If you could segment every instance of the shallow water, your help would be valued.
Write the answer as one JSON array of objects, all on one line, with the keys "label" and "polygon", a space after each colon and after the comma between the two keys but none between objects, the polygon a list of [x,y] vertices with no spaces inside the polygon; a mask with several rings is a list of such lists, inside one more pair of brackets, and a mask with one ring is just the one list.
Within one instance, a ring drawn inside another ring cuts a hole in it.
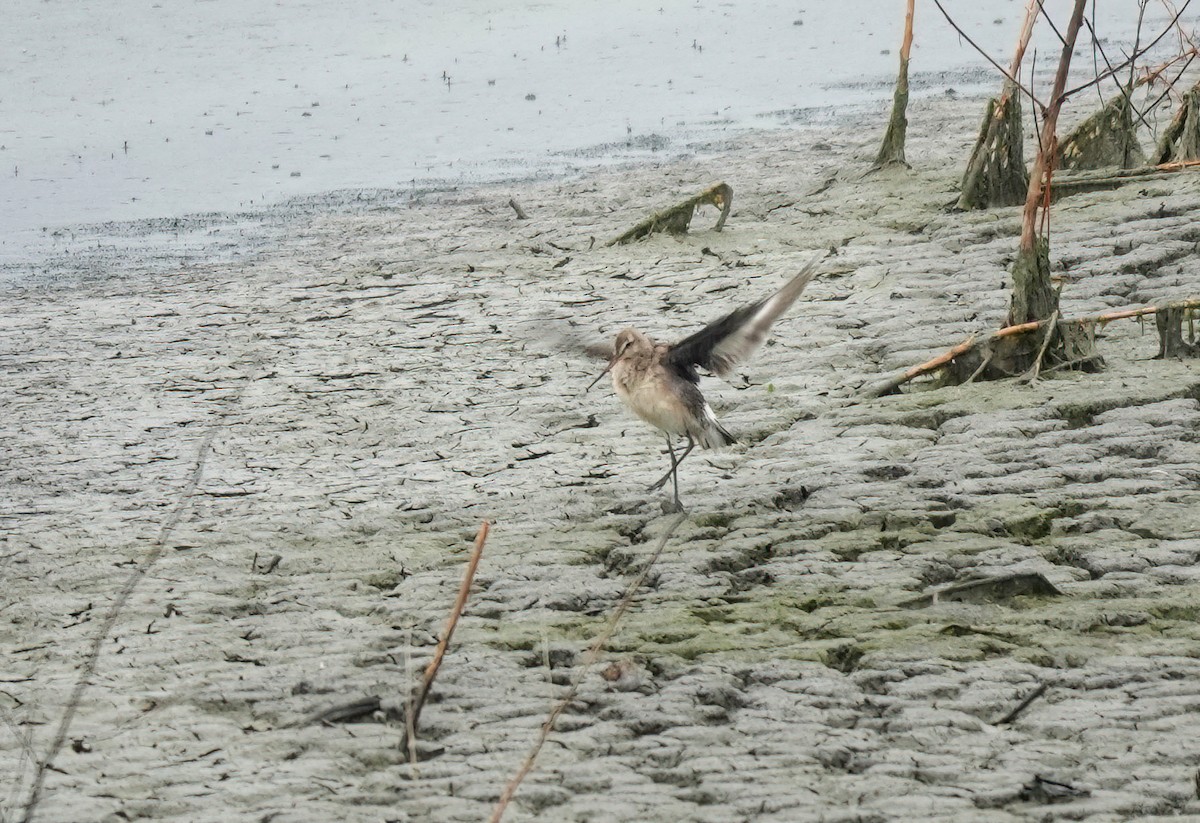
[{"label": "shallow water", "polygon": [[[863,0],[737,4],[705,0],[496,2],[491,0],[326,3],[309,0],[285,4],[215,0],[186,4],[88,0],[67,4],[12,0],[0,38],[0,181],[0,261],[24,258],[58,227],[209,212],[234,212],[333,190],[362,188],[394,190],[558,173],[610,161],[665,154],[750,128],[831,117],[853,105],[887,105],[894,76],[904,3]],[[925,94],[995,85],[996,76],[938,14],[920,9],[913,57],[914,89]],[[1024,2],[949,4],[958,21],[984,48],[1001,57],[1009,52]],[[1101,31],[1133,28],[1109,7]],[[1053,33],[1045,31],[1041,54],[1051,53]]]}]

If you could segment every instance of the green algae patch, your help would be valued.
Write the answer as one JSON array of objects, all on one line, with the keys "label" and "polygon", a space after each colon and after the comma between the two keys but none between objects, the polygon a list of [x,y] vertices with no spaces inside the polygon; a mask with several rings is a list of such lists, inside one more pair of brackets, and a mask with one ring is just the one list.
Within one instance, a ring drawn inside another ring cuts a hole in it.
[{"label": "green algae patch", "polygon": [[[605,646],[606,655],[635,655],[648,660],[693,661],[710,658],[748,662],[791,659],[818,662],[844,672],[879,665],[879,661],[924,657],[965,663],[1000,658],[1051,666],[1080,665],[1096,657],[1134,653],[1192,654],[1200,634],[1200,587],[1180,586],[1145,596],[1132,596],[1122,591],[1074,593],[1069,586],[1057,595],[1021,594],[991,603],[931,602],[920,608],[885,605],[904,592],[883,589],[868,597],[863,591],[824,587],[799,592],[794,586],[757,586],[752,592],[687,604],[665,592],[642,591]],[[586,615],[549,611],[522,613],[520,621],[466,621],[463,628],[472,639],[500,649],[535,652],[549,642],[585,648],[607,629],[610,614]],[[1009,522],[1030,522],[1045,518],[1050,511],[1023,497],[1000,497],[988,511],[1009,517]],[[953,551],[954,533],[938,535],[948,553]],[[824,539],[837,541],[853,535],[836,531]]]},{"label": "green algae patch", "polygon": [[[835,649],[849,644],[868,652],[894,652],[937,646],[939,655],[951,659],[977,659],[997,653],[998,637],[982,635],[964,640],[939,635],[940,623],[931,622],[925,614],[864,604],[847,604],[838,592],[826,592],[799,597],[766,592],[760,597],[728,605],[656,608],[628,613],[606,647],[612,654],[643,654],[651,658],[666,656],[690,661],[713,655],[747,661],[767,659],[797,659],[821,661]],[[505,628],[494,633],[487,641],[503,648],[530,651],[540,647],[547,635],[552,640],[588,640],[603,630],[605,622],[599,618],[590,624],[579,621]]]},{"label": "green algae patch", "polygon": [[361,582],[366,585],[384,591],[390,591],[402,582],[411,573],[407,569],[399,568],[366,574],[362,577]]},{"label": "green algae patch", "polygon": [[1032,496],[999,494],[988,497],[986,501],[969,509],[958,512],[953,531],[974,533],[1007,539],[1027,546],[1050,536],[1054,519],[1079,513],[1078,508],[1055,505],[1046,505],[1045,501]]},{"label": "green algae patch", "polygon": [[895,425],[936,430],[949,419],[980,414],[994,414],[1004,411],[1050,407],[1070,429],[1092,425],[1095,416],[1112,409],[1146,405],[1177,398],[1196,398],[1200,388],[1193,366],[1178,360],[1115,360],[1108,364],[1103,378],[1082,372],[1064,370],[1042,378],[1032,385],[1006,380],[958,385],[944,385],[940,377],[924,382],[908,384],[905,393],[883,396],[857,407],[840,412],[838,423],[852,426],[872,424]]},{"label": "green algae patch", "polygon": [[566,561],[566,565],[582,565],[597,564],[605,566],[613,552],[628,549],[628,540],[611,528],[598,528],[594,529],[578,529],[569,533],[569,542],[573,551]]},{"label": "green algae patch", "polygon": [[695,525],[699,527],[709,527],[726,528],[732,525],[739,516],[733,512],[712,512],[699,515],[694,518]]},{"label": "green algae patch", "polygon": [[853,644],[843,644],[829,649],[821,655],[822,662],[828,667],[848,674],[856,669],[864,654],[863,648]]},{"label": "green algae patch", "polygon": [[[901,610],[848,603],[845,594],[827,592],[807,597],[765,595],[760,598],[726,606],[679,609],[633,619],[619,631],[613,648],[656,655],[673,654],[690,660],[707,655],[734,656],[740,659],[806,659],[846,666],[876,657],[903,658],[916,654],[963,662],[1002,657],[1031,661],[1085,661],[1096,656],[1127,653],[1153,645],[1179,653],[1200,634],[1195,618],[1200,612],[1182,596],[1142,621],[1151,598],[1131,598],[1122,601],[1026,596],[1015,598],[1020,606],[952,604],[921,610]],[[834,603],[812,608],[814,599],[826,598]]]},{"label": "green algae patch", "polygon": [[1041,509],[1035,505],[1014,513],[1001,522],[1007,535],[1020,542],[1028,544],[1046,537],[1050,534],[1052,521],[1061,514],[1057,509]]},{"label": "green algae patch", "polygon": [[[501,621],[484,621],[460,630],[464,636],[498,649],[514,651],[540,651],[548,641],[552,643],[557,641],[578,642],[581,646],[593,639],[606,623],[604,618],[591,619],[584,617],[563,617],[561,612],[546,612],[553,617],[544,621],[525,619],[518,623]],[[468,603],[467,614],[471,610]]]},{"label": "green algae patch", "polygon": [[1200,622],[1200,604],[1193,603],[1183,604],[1171,603],[1153,606],[1149,610],[1150,615],[1157,620],[1165,622],[1187,621],[1193,623]]}]

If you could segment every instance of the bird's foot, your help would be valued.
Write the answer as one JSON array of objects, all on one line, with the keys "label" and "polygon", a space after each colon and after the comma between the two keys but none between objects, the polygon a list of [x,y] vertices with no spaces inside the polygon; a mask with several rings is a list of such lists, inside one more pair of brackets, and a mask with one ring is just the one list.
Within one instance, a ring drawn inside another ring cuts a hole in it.
[{"label": "bird's foot", "polygon": [[671,477],[671,473],[669,473],[648,487],[648,491],[656,491],[663,488],[667,482]]},{"label": "bird's foot", "polygon": [[678,498],[673,499],[675,500],[664,500],[662,503],[662,507],[664,514],[682,513],[686,511],[686,509]]},{"label": "bird's foot", "polygon": [[648,488],[649,491],[656,491],[664,487],[667,482],[675,475],[675,469],[673,468],[663,475],[660,479],[650,486]]}]

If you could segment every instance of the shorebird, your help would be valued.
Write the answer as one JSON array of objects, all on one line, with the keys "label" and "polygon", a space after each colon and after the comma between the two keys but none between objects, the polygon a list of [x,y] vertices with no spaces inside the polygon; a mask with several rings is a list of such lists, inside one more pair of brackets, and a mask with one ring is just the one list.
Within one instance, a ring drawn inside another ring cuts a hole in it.
[{"label": "shorebird", "polygon": [[[720,423],[699,389],[698,366],[721,377],[727,377],[734,367],[747,359],[763,342],[771,326],[797,299],[814,276],[824,253],[815,257],[792,279],[773,295],[738,309],[674,344],[659,343],[634,328],[627,328],[617,335],[607,366],[587,388],[594,386],[604,375],[609,374],[618,397],[641,419],[665,434],[671,469],[649,489],[657,491],[672,479],[675,510],[681,510],[677,469],[698,443],[705,448],[717,448],[734,443],[735,439]],[[673,442],[675,436],[686,437],[686,447],[677,458]]]}]

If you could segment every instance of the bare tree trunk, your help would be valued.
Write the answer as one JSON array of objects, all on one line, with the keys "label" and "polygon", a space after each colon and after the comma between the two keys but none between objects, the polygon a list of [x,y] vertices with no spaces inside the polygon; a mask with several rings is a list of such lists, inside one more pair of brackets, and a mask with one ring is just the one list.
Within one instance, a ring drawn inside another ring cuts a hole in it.
[{"label": "bare tree trunk", "polygon": [[1013,93],[1015,87],[1004,91],[999,98],[989,100],[979,135],[963,178],[960,197],[956,205],[961,210],[982,209],[994,206],[1009,206],[1022,204],[1028,185],[1028,178],[1023,157],[1022,113],[1019,96]]},{"label": "bare tree trunk", "polygon": [[1183,333],[1183,326],[1186,319],[1190,328],[1195,309],[1187,306],[1185,302],[1169,306],[1156,314],[1156,323],[1160,337],[1160,350],[1157,358],[1200,358],[1200,345],[1193,331],[1186,340]]},{"label": "bare tree trunk", "polygon": [[[1075,0],[1074,8],[1066,33],[1051,97],[1044,113],[1038,150],[1032,169],[1023,213],[1022,232],[1016,260],[1012,268],[1013,284],[1007,326],[1059,317],[1059,295],[1050,280],[1048,218],[1052,177],[1058,150],[1056,127],[1058,116],[1065,99],[1064,95],[1072,54],[1088,0]],[[1095,352],[1094,340],[1084,329],[1056,322],[1053,330],[1038,347],[1031,347],[1028,341],[1016,341],[1003,352],[997,352],[996,368],[1011,374],[1026,369],[1034,377],[1044,362],[1078,364],[1081,368],[1096,369],[1102,365],[1102,360]]]},{"label": "bare tree trunk", "polygon": [[1067,28],[1051,97],[1044,114],[1039,148],[1033,166],[1023,212],[1022,231],[1017,258],[1013,268],[1013,292],[1008,321],[1008,325],[1044,319],[1058,309],[1058,297],[1050,281],[1048,256],[1049,238],[1038,234],[1039,218],[1048,202],[1054,161],[1057,156],[1056,124],[1062,105],[1073,50],[1088,0],[1075,0],[1073,12]]},{"label": "bare tree trunk", "polygon": [[908,70],[913,34],[913,24],[915,0],[907,0],[907,6],[903,39],[900,54],[900,67],[895,89],[892,113],[881,147],[875,161],[876,168],[892,165],[908,165],[905,158],[905,147],[907,120],[906,111],[909,94]]},{"label": "bare tree trunk", "polygon": [[1158,165],[1169,162],[1194,160],[1200,158],[1200,83],[1198,83],[1185,94],[1175,115],[1160,139],[1151,160],[1151,164]]},{"label": "bare tree trunk", "polygon": [[1082,123],[1064,139],[1060,143],[1059,167],[1069,170],[1087,170],[1111,167],[1126,169],[1145,165],[1146,157],[1136,135],[1132,97],[1133,89],[1130,85],[1101,109]]},{"label": "bare tree trunk", "polygon": [[1009,72],[999,97],[989,101],[979,136],[964,174],[957,208],[967,210],[992,206],[1017,205],[1023,202],[1029,184],[1023,157],[1023,141],[1019,87],[1013,80],[1018,77],[1040,7],[1039,0],[1028,0],[1025,15]]}]

